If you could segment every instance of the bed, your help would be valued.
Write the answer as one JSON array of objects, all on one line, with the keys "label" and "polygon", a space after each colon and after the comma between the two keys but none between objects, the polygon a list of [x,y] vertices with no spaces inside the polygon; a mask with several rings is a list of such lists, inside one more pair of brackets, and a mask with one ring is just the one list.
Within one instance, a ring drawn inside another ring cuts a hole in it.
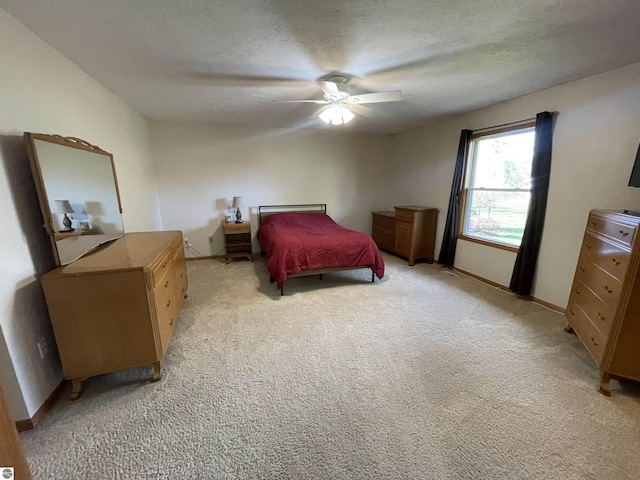
[{"label": "bed", "polygon": [[280,205],[258,206],[259,227],[257,237],[268,260],[267,268],[272,280],[283,296],[283,285],[288,278],[312,275],[319,275],[321,279],[324,273],[356,269],[372,269],[371,281],[375,282],[375,276],[382,279],[384,275],[384,262],[375,242],[366,234],[345,228],[339,225],[326,214],[326,204],[306,204],[302,205]]}]

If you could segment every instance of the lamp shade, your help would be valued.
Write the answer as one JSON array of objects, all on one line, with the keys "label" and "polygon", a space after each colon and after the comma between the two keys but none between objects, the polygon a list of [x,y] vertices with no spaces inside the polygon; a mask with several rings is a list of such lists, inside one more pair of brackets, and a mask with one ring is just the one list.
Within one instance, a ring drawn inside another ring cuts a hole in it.
[{"label": "lamp shade", "polygon": [[234,196],[233,199],[232,208],[244,208],[245,204],[242,196]]},{"label": "lamp shade", "polygon": [[334,102],[333,104],[321,112],[319,116],[321,120],[328,124],[335,125],[342,125],[347,123],[352,120],[356,116],[341,102]]},{"label": "lamp shade", "polygon": [[62,214],[74,213],[74,211],[70,204],[68,200],[54,200],[53,213]]}]

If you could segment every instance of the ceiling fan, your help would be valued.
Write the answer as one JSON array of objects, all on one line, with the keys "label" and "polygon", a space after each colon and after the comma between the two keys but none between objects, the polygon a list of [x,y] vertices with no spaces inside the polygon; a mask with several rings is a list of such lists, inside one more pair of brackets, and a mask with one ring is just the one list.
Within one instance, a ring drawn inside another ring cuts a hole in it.
[{"label": "ceiling fan", "polygon": [[312,116],[317,116],[327,124],[338,125],[346,124],[354,118],[356,113],[365,116],[374,116],[377,112],[361,105],[365,104],[386,102],[403,101],[402,91],[398,90],[357,95],[351,95],[351,90],[349,85],[347,85],[348,77],[344,75],[332,75],[326,80],[320,80],[317,82],[324,94],[324,99],[318,100],[296,100],[284,101],[291,103],[312,103],[326,105]]}]

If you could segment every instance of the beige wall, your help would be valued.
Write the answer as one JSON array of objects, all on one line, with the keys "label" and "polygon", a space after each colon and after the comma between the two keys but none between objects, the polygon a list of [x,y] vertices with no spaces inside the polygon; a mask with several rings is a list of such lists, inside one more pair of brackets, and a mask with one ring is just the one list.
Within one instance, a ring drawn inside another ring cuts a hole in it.
[{"label": "beige wall", "polygon": [[[2,207],[2,227],[0,231],[0,250],[2,257],[2,275],[0,279],[0,376],[13,418],[18,421],[31,417],[61,380],[62,376],[38,276],[51,268],[51,252],[44,230],[22,136],[23,132],[53,133],[82,138],[114,154],[123,206],[125,227],[128,231],[160,229],[160,220],[152,159],[150,152],[147,121],[0,8],[0,56],[1,60],[0,89],[0,203]],[[51,353],[41,360],[36,343],[45,337]]]},{"label": "beige wall", "polygon": [[[265,128],[154,122],[152,126],[152,142],[157,164],[158,187],[164,229],[180,229],[202,255],[222,254],[224,247],[221,223],[234,196],[243,196],[247,207],[242,214],[251,221],[254,238],[257,227],[256,209],[259,205],[313,203],[327,203],[328,213],[345,227],[371,233],[371,210],[391,207],[386,200],[386,190],[380,187],[393,171],[388,153],[389,136],[348,133],[343,130],[331,131],[287,131]],[[254,241],[254,250],[259,251],[259,244]],[[194,252],[187,252],[188,256],[199,256]]]},{"label": "beige wall", "polygon": [[[562,307],[566,305],[588,213],[592,208],[625,209],[640,210],[640,189],[626,187],[640,139],[640,63],[498,104],[394,137],[394,155],[399,163],[400,173],[396,180],[395,197],[398,202],[405,191],[441,209],[438,232],[438,249],[441,241],[460,131],[464,128],[478,129],[534,117],[538,111],[559,111],[555,131],[550,186],[546,220],[533,296]],[[503,285],[509,284],[516,254],[459,240],[455,266]]]}]

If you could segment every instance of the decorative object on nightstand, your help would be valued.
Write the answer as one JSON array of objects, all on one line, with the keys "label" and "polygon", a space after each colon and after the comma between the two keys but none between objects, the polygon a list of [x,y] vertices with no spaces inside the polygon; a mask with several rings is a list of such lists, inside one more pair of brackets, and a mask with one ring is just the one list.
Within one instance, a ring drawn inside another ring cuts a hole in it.
[{"label": "decorative object on nightstand", "polygon": [[74,212],[68,200],[54,200],[54,206],[53,213],[64,214],[64,217],[62,221],[64,228],[63,232],[69,232],[75,230],[71,227],[72,223],[71,218],[67,215]]},{"label": "decorative object on nightstand", "polygon": [[225,238],[226,254],[225,256],[227,265],[232,259],[243,257],[253,260],[252,256],[251,233],[251,228],[250,223],[232,223],[228,224],[224,224],[223,226]]},{"label": "decorative object on nightstand", "polygon": [[242,214],[240,208],[244,208],[244,202],[242,196],[235,196],[237,197],[233,197],[233,199],[232,208],[236,209],[236,224],[239,224],[243,223],[242,216]]},{"label": "decorative object on nightstand", "polygon": [[417,206],[396,206],[394,211],[379,211],[373,212],[372,237],[380,249],[407,258],[410,266],[414,266],[417,260],[424,259],[429,263],[433,263],[434,257],[435,240],[438,209],[429,207]]}]

